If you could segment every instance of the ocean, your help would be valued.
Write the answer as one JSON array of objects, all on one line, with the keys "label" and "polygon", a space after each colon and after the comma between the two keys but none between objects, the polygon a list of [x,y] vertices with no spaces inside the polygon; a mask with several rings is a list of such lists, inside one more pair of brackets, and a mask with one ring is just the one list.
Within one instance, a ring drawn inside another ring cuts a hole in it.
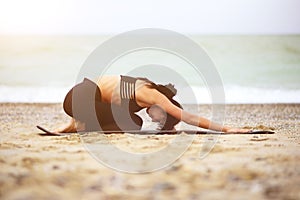
[{"label": "ocean", "polygon": [[[228,35],[220,36],[188,35],[188,37],[203,47],[214,63],[223,83],[225,94],[226,103],[300,103],[300,35],[255,35],[232,36]],[[113,36],[60,36],[56,35],[50,36],[37,36],[23,35],[7,36],[1,35],[0,40],[0,102],[62,102],[66,93],[74,84],[80,69],[87,58],[97,47]],[[188,83],[193,90],[198,103],[211,103],[211,97],[204,80],[200,80],[191,69],[175,59],[170,62],[165,62],[168,55],[161,53],[145,51],[142,55],[137,52],[135,56],[131,55],[115,63],[107,73],[121,74],[125,72],[126,66],[137,66],[150,63],[145,56],[156,57],[156,64],[173,66],[180,69],[180,74]],[[158,72],[159,80],[163,80],[166,74]],[[185,98],[183,103],[196,103]],[[185,89],[178,86],[178,92]],[[121,65],[123,70],[119,70]]]}]

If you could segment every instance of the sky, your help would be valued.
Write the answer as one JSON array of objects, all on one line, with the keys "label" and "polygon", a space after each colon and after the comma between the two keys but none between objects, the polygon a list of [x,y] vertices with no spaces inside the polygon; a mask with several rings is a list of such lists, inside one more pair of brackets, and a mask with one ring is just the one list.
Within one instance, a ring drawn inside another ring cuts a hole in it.
[{"label": "sky", "polygon": [[0,34],[92,34],[104,34],[119,33],[141,28],[162,28],[189,34],[300,34],[300,0],[193,0],[109,0],[105,1],[99,0],[0,0]]}]

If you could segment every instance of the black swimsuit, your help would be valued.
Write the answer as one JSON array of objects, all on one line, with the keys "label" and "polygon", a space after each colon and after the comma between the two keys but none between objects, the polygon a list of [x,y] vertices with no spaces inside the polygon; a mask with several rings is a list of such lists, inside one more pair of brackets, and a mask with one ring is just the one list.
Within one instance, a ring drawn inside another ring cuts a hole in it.
[{"label": "black swimsuit", "polygon": [[139,106],[136,101],[135,91],[136,89],[136,81],[139,79],[132,77],[126,76],[122,76],[121,74],[120,89],[121,107],[126,108],[128,108],[130,113],[138,112],[140,110],[144,108],[140,106]]}]

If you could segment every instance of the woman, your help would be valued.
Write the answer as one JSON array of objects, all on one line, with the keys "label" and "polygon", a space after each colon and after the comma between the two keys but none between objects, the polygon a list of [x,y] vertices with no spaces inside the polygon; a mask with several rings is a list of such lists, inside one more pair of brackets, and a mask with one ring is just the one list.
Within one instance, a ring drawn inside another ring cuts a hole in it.
[{"label": "woman", "polygon": [[177,92],[173,85],[158,85],[144,78],[137,78],[126,76],[103,76],[95,83],[88,79],[84,79],[83,81],[72,88],[67,94],[63,104],[65,112],[72,117],[71,123],[65,128],[58,132],[94,131],[93,130],[113,131],[140,130],[143,122],[141,118],[135,113],[142,109],[146,108],[147,113],[151,117],[153,122],[158,122],[161,130],[173,130],[175,126],[180,120],[188,124],[207,129],[226,132],[241,132],[245,133],[251,131],[247,129],[232,128],[214,123],[205,118],[192,114],[183,110],[180,104],[173,99]]}]

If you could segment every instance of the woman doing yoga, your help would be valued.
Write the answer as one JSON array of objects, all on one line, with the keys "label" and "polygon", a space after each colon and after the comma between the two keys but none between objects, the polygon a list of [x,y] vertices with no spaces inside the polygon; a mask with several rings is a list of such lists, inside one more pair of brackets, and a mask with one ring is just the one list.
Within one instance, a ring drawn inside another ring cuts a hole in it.
[{"label": "woman doing yoga", "polygon": [[109,131],[140,130],[144,121],[135,113],[145,108],[152,121],[159,123],[159,130],[174,130],[174,126],[181,121],[191,125],[207,129],[226,132],[235,132],[246,133],[250,131],[249,129],[232,128],[215,123],[203,117],[184,111],[179,103],[173,99],[177,91],[172,84],[164,85],[156,84],[145,78],[137,78],[126,76],[103,76],[95,82],[85,78],[82,82],[73,87],[66,96],[63,105],[64,109],[67,114],[72,117],[71,123],[66,127],[58,131],[59,132],[98,131],[96,130]]}]

